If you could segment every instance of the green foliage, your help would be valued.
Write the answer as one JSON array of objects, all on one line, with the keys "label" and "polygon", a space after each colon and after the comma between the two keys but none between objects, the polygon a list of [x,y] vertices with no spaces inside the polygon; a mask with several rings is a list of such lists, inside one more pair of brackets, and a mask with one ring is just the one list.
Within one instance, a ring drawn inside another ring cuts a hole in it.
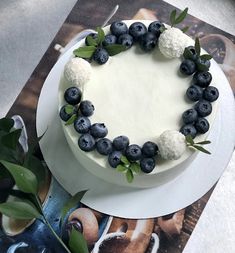
[{"label": "green foliage", "polygon": [[69,247],[72,253],[89,253],[88,247],[85,239],[84,238],[83,234],[78,231],[73,227],[72,228],[72,229],[69,240]]},{"label": "green foliage", "polygon": [[192,135],[188,135],[184,138],[186,139],[187,146],[191,147],[197,150],[207,154],[211,154],[210,152],[203,147],[202,146],[202,145],[206,145],[212,143],[208,140],[207,140],[195,143],[192,137],[190,136]]},{"label": "green foliage", "polygon": [[177,13],[176,9],[173,10],[170,15],[170,22],[172,27],[177,24],[181,23],[185,18],[187,16],[188,8],[185,8],[178,16],[176,15]]}]

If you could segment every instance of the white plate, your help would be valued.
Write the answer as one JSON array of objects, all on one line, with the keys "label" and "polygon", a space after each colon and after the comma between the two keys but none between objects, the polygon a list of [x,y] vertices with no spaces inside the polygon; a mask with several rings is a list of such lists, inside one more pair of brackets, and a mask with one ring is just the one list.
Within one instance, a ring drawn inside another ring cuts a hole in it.
[{"label": "white plate", "polygon": [[197,155],[190,166],[181,174],[173,180],[155,188],[145,189],[135,189],[113,185],[99,179],[91,174],[79,164],[73,155],[66,141],[60,122],[58,115],[58,101],[57,94],[60,77],[64,66],[68,60],[76,46],[74,46],[67,51],[57,62],[49,74],[45,82],[41,92],[38,104],[36,124],[38,137],[47,129],[47,131],[40,143],[40,146],[45,160],[49,168],[54,176],[65,189],[72,195],[80,190],[89,189],[82,201],[85,204],[92,208],[101,212],[116,216],[128,218],[146,218],[162,216],[176,211],[189,205],[205,194],[218,180],[230,159],[235,143],[235,106],[233,94],[227,80],[219,66],[213,60],[212,65],[216,69],[221,80],[219,85],[220,95],[220,103],[217,117],[214,123],[208,138],[213,144],[208,147],[213,154],[209,156],[202,153]]}]

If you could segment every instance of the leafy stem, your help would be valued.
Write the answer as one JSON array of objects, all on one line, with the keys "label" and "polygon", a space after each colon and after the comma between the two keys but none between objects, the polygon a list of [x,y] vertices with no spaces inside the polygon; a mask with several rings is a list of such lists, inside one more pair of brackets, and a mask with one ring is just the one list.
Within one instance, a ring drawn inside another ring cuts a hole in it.
[{"label": "leafy stem", "polygon": [[208,140],[197,142],[195,143],[191,135],[188,135],[184,138],[186,138],[186,142],[188,147],[191,147],[202,152],[207,154],[211,154],[208,150],[203,147],[202,146],[202,145],[206,145],[212,143]]},{"label": "leafy stem", "polygon": [[176,9],[173,10],[170,15],[170,19],[171,27],[173,27],[177,24],[181,23],[185,18],[187,16],[188,8],[185,8],[182,12],[181,11],[177,17],[177,13]]}]

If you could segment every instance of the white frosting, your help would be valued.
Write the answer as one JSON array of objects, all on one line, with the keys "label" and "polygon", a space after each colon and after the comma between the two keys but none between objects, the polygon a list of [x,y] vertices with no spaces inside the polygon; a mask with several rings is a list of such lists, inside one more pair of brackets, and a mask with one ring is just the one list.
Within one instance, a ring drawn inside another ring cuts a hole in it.
[{"label": "white frosting", "polygon": [[79,88],[83,88],[84,84],[89,81],[91,76],[92,70],[90,64],[85,60],[81,58],[75,57],[77,58],[72,58],[65,66],[64,71],[64,75],[67,80],[70,84],[72,86],[78,86]]},{"label": "white frosting", "polygon": [[[166,130],[179,130],[182,124],[181,119],[182,113],[194,105],[185,98],[185,93],[190,84],[191,77],[182,76],[179,72],[179,67],[181,62],[180,58],[168,59],[162,55],[157,47],[153,52],[145,53],[137,46],[133,46],[132,48],[115,56],[111,57],[107,63],[103,65],[91,64],[92,68],[92,74],[91,78],[84,87],[83,95],[83,99],[92,101],[95,107],[95,112],[90,118],[92,123],[105,123],[109,131],[107,137],[111,140],[120,135],[125,135],[129,137],[131,144],[137,144],[141,146],[147,141],[151,141],[156,142],[158,137]],[[157,167],[149,174],[144,174],[136,175],[134,180],[130,185],[126,180],[125,176],[109,166],[107,156],[101,156],[96,151],[86,152],[81,151],[77,143],[79,135],[72,126],[65,126],[62,121],[64,131],[69,145],[75,156],[82,165],[93,174],[107,181],[121,185],[135,187],[151,187],[163,183],[179,174],[182,170],[182,163],[190,163],[194,157],[192,150],[187,149],[181,157],[177,160],[157,160]],[[59,92],[59,99],[60,103],[59,108],[65,103],[63,96],[65,89],[71,86],[62,75]],[[213,105],[213,113],[207,118],[212,124],[216,111],[216,101]],[[196,137],[197,141],[204,140],[206,135]],[[152,21],[142,21],[147,25]],[[130,21],[124,21],[129,25],[133,22]],[[77,46],[83,46],[82,42]],[[216,87],[216,81],[212,83]],[[212,71],[213,79],[215,74]]]},{"label": "white frosting", "polygon": [[157,144],[159,149],[159,152],[162,158],[168,160],[176,160],[180,158],[182,156],[186,149],[186,144],[185,137],[183,134],[178,131],[174,130],[166,130],[161,134],[157,140]]},{"label": "white frosting", "polygon": [[187,35],[183,33],[180,29],[172,27],[168,27],[160,36],[158,42],[159,49],[164,56],[168,58],[172,58],[179,57],[183,54],[185,47],[192,45],[194,45],[194,43]]}]

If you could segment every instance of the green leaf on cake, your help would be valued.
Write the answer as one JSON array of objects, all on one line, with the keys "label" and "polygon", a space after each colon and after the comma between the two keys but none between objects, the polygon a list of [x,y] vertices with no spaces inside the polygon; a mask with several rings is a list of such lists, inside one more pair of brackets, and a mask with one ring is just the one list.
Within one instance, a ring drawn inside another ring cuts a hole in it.
[{"label": "green leaf on cake", "polygon": [[205,141],[203,141],[195,143],[195,144],[206,145],[211,143],[211,141],[207,140]]},{"label": "green leaf on cake", "polygon": [[209,68],[204,64],[199,63],[201,62],[197,62],[196,66],[197,64],[197,70],[203,72],[205,72],[209,70]]},{"label": "green leaf on cake", "polygon": [[6,132],[9,132],[14,125],[14,120],[10,118],[1,118],[0,121],[0,130],[2,130]]},{"label": "green leaf on cake", "polygon": [[170,16],[170,20],[171,24],[172,27],[175,23],[176,15],[176,9],[175,9],[171,12]]},{"label": "green leaf on cake", "polygon": [[69,104],[65,106],[65,112],[68,114],[72,114],[74,111],[74,106],[73,105],[69,105]]},{"label": "green leaf on cake", "polygon": [[101,27],[97,27],[96,29],[98,37],[97,35],[97,44],[99,45],[104,41],[105,35],[105,34],[102,28]]},{"label": "green leaf on cake", "polygon": [[193,149],[194,148],[202,152],[208,154],[212,154],[210,152],[201,146],[197,145],[193,145]]},{"label": "green leaf on cake", "polygon": [[7,147],[11,149],[14,149],[15,150],[18,143],[19,138],[21,134],[22,129],[17,129],[3,136],[1,141],[2,141],[3,144]]},{"label": "green leaf on cake", "polygon": [[187,16],[188,8],[185,8],[179,15],[175,20],[174,24],[178,24],[182,22],[185,18]]},{"label": "green leaf on cake", "polygon": [[95,39],[90,35],[89,34],[86,38],[86,39],[88,46],[97,46],[98,44],[96,40],[97,39]]},{"label": "green leaf on cake", "polygon": [[213,58],[212,56],[208,54],[203,54],[205,55],[201,55],[200,58],[203,60],[209,60]]},{"label": "green leaf on cake", "polygon": [[66,126],[69,125],[73,124],[77,117],[76,113],[75,115],[74,113],[68,120],[65,124]]},{"label": "green leaf on cake", "polygon": [[130,170],[131,169],[133,173],[138,174],[139,174],[141,170],[140,165],[140,164],[136,162],[132,162],[130,166]]},{"label": "green leaf on cake", "polygon": [[78,231],[73,227],[72,228],[69,238],[69,249],[70,249],[72,253],[89,253],[89,252],[88,248],[87,243],[82,233]]},{"label": "green leaf on cake", "polygon": [[180,30],[184,33],[186,33],[190,27],[188,26],[186,26]]},{"label": "green leaf on cake", "polygon": [[121,162],[125,164],[126,165],[130,165],[130,163],[126,156],[123,156],[122,154],[121,158]]},{"label": "green leaf on cake", "polygon": [[199,38],[197,37],[196,36],[195,43],[195,50],[198,56],[199,55],[200,55],[201,50]]},{"label": "green leaf on cake", "polygon": [[83,58],[87,58],[87,59],[91,58],[96,49],[96,47],[94,46],[85,46],[83,47],[79,47],[79,48],[74,50],[73,52],[75,56]]},{"label": "green leaf on cake", "polygon": [[121,52],[125,51],[126,49],[127,48],[123,45],[118,44],[115,44],[111,45],[105,46],[105,48],[110,56],[113,56],[120,53]]},{"label": "green leaf on cake", "polygon": [[128,182],[128,183],[132,183],[132,182],[134,178],[134,177],[133,173],[131,169],[128,169],[126,173],[126,178]]},{"label": "green leaf on cake", "polygon": [[117,169],[118,172],[126,172],[128,169],[123,165],[118,165],[116,169]]},{"label": "green leaf on cake", "polygon": [[184,138],[186,138],[186,142],[191,145],[195,144],[194,143],[193,139],[191,135],[188,135]]}]

